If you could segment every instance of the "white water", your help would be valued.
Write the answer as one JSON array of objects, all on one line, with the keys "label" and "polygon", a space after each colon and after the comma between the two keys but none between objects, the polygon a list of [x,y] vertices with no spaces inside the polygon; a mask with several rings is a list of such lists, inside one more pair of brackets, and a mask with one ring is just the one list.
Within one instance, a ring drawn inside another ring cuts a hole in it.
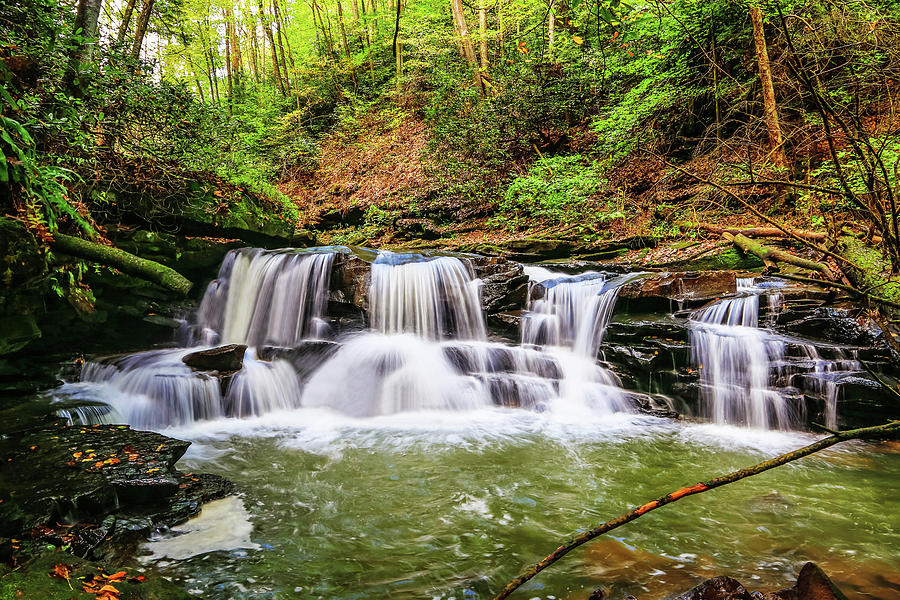
[{"label": "white water", "polygon": [[320,337],[324,332],[323,318],[325,311],[333,253],[266,252],[255,248],[230,253],[223,263],[218,278],[209,284],[197,315],[200,342],[208,345],[237,343],[255,346],[266,344],[285,346],[295,345],[303,339]]},{"label": "white water", "polygon": [[719,424],[738,424],[761,429],[789,429],[796,422],[785,398],[770,386],[771,364],[784,358],[784,343],[766,331],[758,328],[760,289],[755,288],[753,278],[739,278],[736,285],[739,296],[722,299],[707,307],[698,311],[692,316],[691,341],[692,356],[699,369],[702,402],[701,415]]},{"label": "white water", "polygon": [[596,357],[613,312],[620,287],[632,277],[626,276],[608,280],[604,273],[589,272],[575,276],[556,273],[540,267],[531,266],[525,271],[534,282],[540,283],[543,288],[543,297],[534,300],[529,294],[528,311],[522,319],[522,342],[528,344],[566,347],[583,356]]},{"label": "white water", "polygon": [[421,261],[410,261],[409,255],[381,252],[372,266],[370,293],[370,316],[373,328],[383,333],[411,333],[433,340],[450,338],[463,339],[486,339],[486,330],[480,302],[480,280],[475,279],[467,265],[457,257],[442,257]]}]

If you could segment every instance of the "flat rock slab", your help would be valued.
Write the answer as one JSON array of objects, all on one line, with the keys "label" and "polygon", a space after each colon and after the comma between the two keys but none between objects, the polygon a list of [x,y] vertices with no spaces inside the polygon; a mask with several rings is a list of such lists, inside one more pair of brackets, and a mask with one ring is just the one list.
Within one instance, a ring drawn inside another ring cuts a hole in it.
[{"label": "flat rock slab", "polygon": [[0,444],[0,560],[17,555],[30,555],[48,545],[69,546],[82,556],[89,556],[102,541],[129,539],[133,541],[159,527],[168,527],[184,521],[198,513],[203,503],[233,493],[234,485],[219,476],[180,473],[174,466],[191,443],[150,432],[136,431],[125,425],[71,426],[57,422],[46,427],[28,432],[18,439],[8,438]]},{"label": "flat rock slab", "polygon": [[619,298],[638,299],[652,298],[679,301],[700,301],[716,299],[724,295],[736,293],[736,277],[734,271],[690,271],[686,272],[652,274],[628,283],[621,287],[619,294]]}]

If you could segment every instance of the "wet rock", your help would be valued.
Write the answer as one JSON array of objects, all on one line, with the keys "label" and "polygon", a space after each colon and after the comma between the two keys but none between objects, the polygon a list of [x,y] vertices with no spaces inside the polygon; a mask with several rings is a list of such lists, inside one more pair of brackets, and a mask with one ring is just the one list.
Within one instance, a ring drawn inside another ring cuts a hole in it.
[{"label": "wet rock", "polygon": [[529,279],[520,263],[510,261],[502,257],[479,257],[465,257],[473,268],[476,277],[482,280],[482,305],[487,315],[505,311],[521,309],[525,307]]},{"label": "wet rock", "polygon": [[697,271],[693,272],[667,273],[652,274],[628,283],[621,287],[619,294],[619,299],[662,299],[682,302],[686,301],[693,302],[707,301],[718,298],[724,295],[736,292],[736,280],[735,273],[731,271]]},{"label": "wet rock", "polygon": [[542,239],[522,239],[503,243],[502,249],[508,257],[516,260],[535,261],[557,258],[569,257],[577,247],[576,243],[566,240]]},{"label": "wet rock", "polygon": [[726,576],[719,576],[705,581],[688,592],[677,597],[677,600],[755,600],[753,596],[741,583],[734,579]]},{"label": "wet rock", "polygon": [[797,600],[846,600],[845,595],[835,586],[824,572],[815,563],[809,562],[802,567],[795,587],[797,592]]},{"label": "wet rock", "polygon": [[28,556],[48,545],[69,546],[82,557],[95,554],[99,545],[114,541],[121,546],[134,545],[156,528],[175,525],[197,514],[204,502],[233,493],[234,485],[219,476],[184,474],[173,467],[191,443],[150,432],[132,430],[126,425],[67,426],[57,422],[16,437],[0,439],[0,535],[21,540],[15,551],[19,556]]},{"label": "wet rock", "polygon": [[856,308],[819,307],[814,309],[806,316],[794,312],[795,320],[784,323],[785,329],[793,333],[805,336],[832,341],[843,344],[862,346],[880,346],[885,345],[884,332],[873,320]]},{"label": "wet rock", "polygon": [[183,357],[182,361],[188,366],[195,370],[202,371],[217,371],[221,373],[235,372],[241,369],[243,364],[243,359],[247,346],[238,344],[232,344],[210,349],[194,352]]},{"label": "wet rock", "polygon": [[318,220],[318,226],[325,229],[331,229],[341,227],[362,225],[365,219],[366,208],[356,204],[345,209],[336,209],[320,214]]},{"label": "wet rock", "polygon": [[289,348],[269,346],[261,347],[258,355],[260,359],[270,361],[279,359],[289,361],[302,381],[306,381],[314,371],[340,348],[340,344],[336,342],[323,340],[304,340],[298,346]]},{"label": "wet rock", "polygon": [[338,302],[353,306],[361,310],[368,310],[368,295],[371,278],[371,262],[352,252],[335,254],[333,259],[329,294],[329,299],[334,302]]}]

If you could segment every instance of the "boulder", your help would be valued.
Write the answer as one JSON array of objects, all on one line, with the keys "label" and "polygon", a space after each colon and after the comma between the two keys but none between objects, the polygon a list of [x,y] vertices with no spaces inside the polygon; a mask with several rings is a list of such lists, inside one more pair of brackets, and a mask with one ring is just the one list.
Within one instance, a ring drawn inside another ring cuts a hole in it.
[{"label": "boulder", "polygon": [[626,299],[660,299],[678,301],[700,302],[712,300],[727,294],[736,293],[736,279],[734,271],[690,271],[686,272],[652,274],[635,280],[626,284],[620,289],[619,298]]},{"label": "boulder", "polygon": [[356,252],[345,252],[336,254],[333,259],[329,294],[329,301],[351,305],[362,310],[368,310],[368,296],[371,277],[371,259]]},{"label": "boulder", "polygon": [[221,373],[228,373],[240,370],[243,364],[243,359],[247,346],[238,344],[232,344],[210,349],[193,352],[183,357],[182,361],[194,370],[201,371],[217,371]]},{"label": "boulder", "polygon": [[847,600],[845,595],[835,586],[824,572],[815,563],[807,562],[801,569],[795,588],[797,593],[797,600]]},{"label": "boulder", "polygon": [[476,276],[482,281],[482,307],[488,315],[506,311],[521,309],[525,307],[529,286],[529,279],[520,263],[510,261],[502,257],[494,257],[478,256],[465,258],[472,266]]},{"label": "boulder", "polygon": [[234,485],[218,476],[184,475],[173,466],[191,444],[152,432],[136,431],[125,425],[67,426],[60,421],[3,441],[0,448],[0,536],[21,539],[15,551],[20,558],[42,550],[49,544],[59,546],[70,545],[72,551],[84,557],[93,555],[98,545],[114,539],[136,543],[155,529],[175,525],[197,514],[202,503],[234,493]]},{"label": "boulder", "polygon": [[677,600],[755,600],[754,596],[741,583],[734,579],[726,576],[721,576],[708,579],[688,592],[677,597]]}]

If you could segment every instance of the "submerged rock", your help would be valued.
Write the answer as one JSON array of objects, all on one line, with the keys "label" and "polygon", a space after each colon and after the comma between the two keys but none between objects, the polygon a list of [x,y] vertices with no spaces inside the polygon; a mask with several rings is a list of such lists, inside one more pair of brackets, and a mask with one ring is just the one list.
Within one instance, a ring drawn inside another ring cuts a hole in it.
[{"label": "submerged rock", "polygon": [[239,344],[232,344],[195,352],[186,355],[182,358],[183,362],[194,370],[203,371],[216,371],[224,373],[239,371],[242,367],[244,355],[248,346]]},{"label": "submerged rock", "polygon": [[755,600],[753,595],[739,582],[732,578],[725,576],[721,576],[708,579],[688,592],[680,596],[675,600]]}]

